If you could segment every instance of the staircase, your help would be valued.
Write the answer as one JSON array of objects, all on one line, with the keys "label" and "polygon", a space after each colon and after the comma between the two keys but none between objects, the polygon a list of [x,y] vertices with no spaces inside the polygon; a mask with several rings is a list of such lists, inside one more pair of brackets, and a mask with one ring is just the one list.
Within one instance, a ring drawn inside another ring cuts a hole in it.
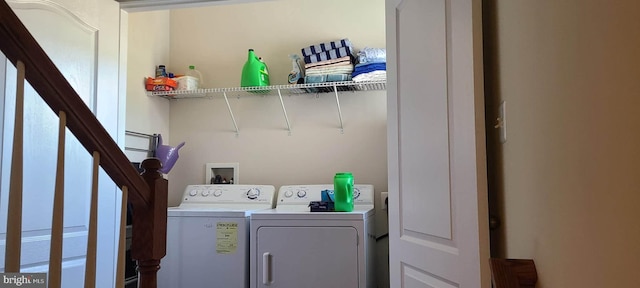
[{"label": "staircase", "polygon": [[59,130],[56,180],[54,200],[48,277],[48,288],[60,287],[62,258],[65,149],[65,130],[69,129],[93,158],[92,191],[84,287],[95,287],[96,264],[97,214],[98,171],[101,167],[122,192],[122,213],[120,225],[119,258],[116,278],[116,287],[124,287],[125,237],[125,224],[127,203],[131,205],[133,213],[131,256],[137,263],[138,288],[157,288],[156,274],[166,251],[167,182],[158,171],[161,166],[159,159],[148,158],[141,164],[145,171],[141,174],[132,166],[123,152],[46,54],[5,1],[0,2],[0,50],[18,70],[17,94],[5,97],[16,97],[15,121],[9,197],[5,260],[5,272],[20,273],[20,262],[22,251],[22,206],[24,127],[24,83],[28,82],[59,118]]}]

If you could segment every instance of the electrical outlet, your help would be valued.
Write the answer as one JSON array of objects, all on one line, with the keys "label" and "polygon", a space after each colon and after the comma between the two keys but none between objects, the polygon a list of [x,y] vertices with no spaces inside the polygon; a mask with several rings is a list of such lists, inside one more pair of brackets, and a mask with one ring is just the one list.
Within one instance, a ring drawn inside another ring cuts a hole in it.
[{"label": "electrical outlet", "polygon": [[380,206],[383,211],[388,211],[388,192],[381,192],[380,197]]}]

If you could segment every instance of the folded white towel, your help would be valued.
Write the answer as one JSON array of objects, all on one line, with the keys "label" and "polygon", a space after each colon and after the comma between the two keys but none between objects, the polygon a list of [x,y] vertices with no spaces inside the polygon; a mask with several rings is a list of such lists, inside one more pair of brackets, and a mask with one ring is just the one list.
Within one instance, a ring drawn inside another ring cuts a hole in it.
[{"label": "folded white towel", "polygon": [[336,74],[351,74],[353,71],[353,65],[349,64],[347,65],[341,65],[333,67],[323,68],[315,68],[307,69],[305,72],[306,75],[315,75]]},{"label": "folded white towel", "polygon": [[346,56],[341,58],[336,59],[332,59],[313,63],[309,63],[305,64],[305,69],[313,68],[318,67],[323,67],[328,65],[339,64],[350,64],[352,59],[348,56]]},{"label": "folded white towel", "polygon": [[351,79],[355,82],[376,81],[386,80],[386,71],[378,70],[374,71],[357,75]]}]

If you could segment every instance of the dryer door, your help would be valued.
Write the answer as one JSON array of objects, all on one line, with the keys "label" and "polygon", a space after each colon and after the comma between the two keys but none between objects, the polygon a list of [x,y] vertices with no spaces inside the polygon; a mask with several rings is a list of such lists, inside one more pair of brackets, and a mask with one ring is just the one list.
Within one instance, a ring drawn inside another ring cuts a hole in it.
[{"label": "dryer door", "polygon": [[258,280],[257,287],[280,287],[284,288],[299,287],[315,288],[338,287],[359,287],[358,246],[357,230],[352,227],[260,227],[257,232],[257,262],[256,276]]}]

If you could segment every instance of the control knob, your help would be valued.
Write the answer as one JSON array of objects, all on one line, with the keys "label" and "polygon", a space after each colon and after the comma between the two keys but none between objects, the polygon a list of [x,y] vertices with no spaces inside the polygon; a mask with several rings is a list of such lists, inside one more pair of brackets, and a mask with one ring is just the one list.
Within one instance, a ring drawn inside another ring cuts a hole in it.
[{"label": "control knob", "polygon": [[284,195],[286,198],[290,198],[293,194],[294,193],[290,190],[286,190],[288,191],[285,191]]},{"label": "control knob", "polygon": [[357,200],[360,195],[360,191],[359,189],[354,187],[354,191],[353,195],[354,193],[353,197],[354,195],[354,201],[356,198]]},{"label": "control knob", "polygon": [[248,198],[253,200],[258,198],[258,197],[260,194],[260,190],[257,188],[252,188],[248,190],[246,194]]},{"label": "control knob", "polygon": [[216,189],[215,191],[214,189],[213,195],[214,197],[218,197],[221,196],[222,192],[222,190],[220,189]]},{"label": "control knob", "polygon": [[307,192],[304,190],[298,190],[297,192],[297,196],[300,198],[302,198],[306,196]]}]

